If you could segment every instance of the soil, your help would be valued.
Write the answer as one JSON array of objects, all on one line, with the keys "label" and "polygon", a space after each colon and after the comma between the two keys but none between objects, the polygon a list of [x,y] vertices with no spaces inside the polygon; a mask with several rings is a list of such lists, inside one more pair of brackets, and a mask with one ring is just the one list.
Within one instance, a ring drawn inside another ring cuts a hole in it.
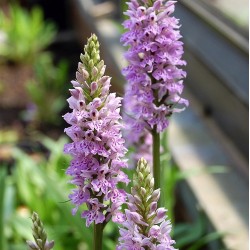
[{"label": "soil", "polygon": [[32,66],[28,65],[18,65],[15,64],[11,65],[0,65],[0,107],[3,108],[22,108],[26,107],[29,101],[28,95],[26,91],[26,86],[27,81],[33,77],[33,73]]}]

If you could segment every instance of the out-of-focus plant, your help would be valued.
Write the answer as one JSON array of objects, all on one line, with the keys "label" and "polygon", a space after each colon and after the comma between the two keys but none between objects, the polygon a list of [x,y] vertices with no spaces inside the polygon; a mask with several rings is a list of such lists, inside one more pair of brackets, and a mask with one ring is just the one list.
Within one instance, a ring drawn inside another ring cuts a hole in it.
[{"label": "out-of-focus plant", "polygon": [[30,13],[21,7],[16,4],[10,6],[8,14],[0,10],[0,62],[23,63],[32,64],[35,60],[40,52],[46,48],[53,40],[55,36],[56,32],[55,25],[51,23],[44,20],[43,14],[41,9],[37,7],[33,8]]},{"label": "out-of-focus plant", "polygon": [[215,231],[209,232],[208,231],[208,220],[205,215],[201,210],[199,214],[199,215],[195,222],[191,223],[179,223],[175,225],[174,232],[174,237],[176,241],[176,248],[180,249],[195,250],[202,250],[208,246],[210,244],[216,244],[216,248],[215,249],[221,250],[225,250],[220,242],[220,241],[224,235],[224,233]]},{"label": "out-of-focus plant", "polygon": [[[25,239],[32,239],[31,230],[31,221],[30,219],[32,211],[37,211],[45,226],[49,236],[55,240],[56,244],[53,250],[76,249],[88,249],[92,246],[91,237],[92,234],[90,229],[86,230],[82,222],[79,218],[70,216],[72,207],[67,197],[68,189],[67,178],[64,171],[69,162],[69,158],[62,154],[62,149],[67,139],[63,138],[56,141],[46,138],[40,139],[49,150],[50,154],[49,158],[38,154],[30,156],[18,149],[13,152],[16,162],[12,174],[7,176],[1,171],[0,178],[4,176],[4,182],[1,181],[0,197],[4,194],[4,203],[1,202],[1,214],[0,227],[4,224],[2,228],[4,235],[3,239],[6,244],[6,249],[10,249],[14,250],[21,249],[26,249]],[[1,188],[4,184],[5,188]]]},{"label": "out-of-focus plant", "polygon": [[7,143],[16,142],[18,139],[18,131],[9,129],[1,129],[0,132],[0,144]]},{"label": "out-of-focus plant", "polygon": [[66,83],[68,74],[68,63],[64,61],[59,62],[57,66],[54,66],[52,58],[50,54],[44,53],[37,61],[34,66],[35,79],[31,80],[27,83],[27,88],[30,98],[34,105],[34,109],[28,110],[27,114],[32,113],[30,119],[37,125],[56,125],[61,124],[62,120],[59,116],[60,113],[65,106],[66,93],[68,92],[66,88],[67,87]]},{"label": "out-of-focus plant", "polygon": [[[72,205],[68,201],[69,186],[67,183],[69,180],[65,174],[65,169],[69,163],[69,157],[61,153],[62,149],[67,139],[63,137],[56,141],[43,136],[40,140],[50,153],[49,157],[39,154],[28,155],[20,150],[15,150],[13,153],[16,163],[13,167],[11,175],[7,175],[3,165],[0,168],[0,250],[17,250],[26,249],[25,239],[32,239],[31,230],[31,218],[32,211],[36,211],[42,219],[49,237],[54,239],[56,243],[53,250],[76,249],[87,250],[92,249],[92,228],[86,228],[79,215],[71,216]],[[174,225],[174,237],[180,249],[186,249],[193,250],[204,249],[204,245],[223,236],[217,232],[206,234],[207,222],[202,213],[200,218],[193,223],[178,223]],[[103,250],[115,249],[116,241],[118,236],[117,227],[114,223],[108,223],[105,229],[104,235]],[[170,210],[170,206],[173,206],[174,200],[169,204],[169,197],[173,197],[172,193],[178,181],[185,177],[174,167],[172,175],[175,176],[172,186],[165,187],[170,191],[164,191],[166,196],[166,207]],[[167,160],[167,157],[162,157],[163,160]],[[130,172],[131,176],[133,171],[131,168]],[[190,173],[184,175],[187,177]]]}]

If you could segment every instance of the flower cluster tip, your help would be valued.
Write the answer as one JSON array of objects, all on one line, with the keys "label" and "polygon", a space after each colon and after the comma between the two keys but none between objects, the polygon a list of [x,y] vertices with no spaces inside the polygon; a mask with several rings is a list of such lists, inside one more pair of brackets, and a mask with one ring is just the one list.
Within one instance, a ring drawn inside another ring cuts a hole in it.
[{"label": "flower cluster tip", "polygon": [[132,249],[139,250],[176,250],[172,245],[176,242],[170,238],[171,224],[166,215],[167,210],[164,208],[157,208],[157,203],[160,196],[160,189],[154,190],[154,179],[150,171],[150,167],[143,158],[138,161],[138,163],[135,175],[133,179],[133,186],[131,190],[131,194],[128,194],[128,201],[127,203],[128,209],[125,210],[125,219],[120,230],[120,234],[119,243],[116,249],[119,250],[128,250]]},{"label": "flower cluster tip", "polygon": [[48,241],[47,239],[47,235],[44,229],[43,224],[40,219],[37,213],[33,212],[32,216],[31,217],[33,224],[32,230],[33,234],[34,242],[29,240],[26,241],[27,245],[30,250],[48,250],[53,249],[54,243],[54,241]]}]

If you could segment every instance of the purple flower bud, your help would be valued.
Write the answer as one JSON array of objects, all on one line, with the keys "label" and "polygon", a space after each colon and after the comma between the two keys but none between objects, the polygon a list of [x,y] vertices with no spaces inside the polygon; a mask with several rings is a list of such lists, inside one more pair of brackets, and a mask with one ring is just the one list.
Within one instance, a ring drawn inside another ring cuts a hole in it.
[{"label": "purple flower bud", "polygon": [[142,216],[136,212],[132,212],[126,209],[125,212],[127,218],[129,218],[127,219],[132,221],[136,224],[138,224],[147,226],[148,224],[144,222]]},{"label": "purple flower bud", "polygon": [[164,208],[158,208],[156,212],[156,217],[154,219],[154,223],[156,224],[161,223],[164,219],[165,221],[166,215],[166,211],[168,211]]},{"label": "purple flower bud", "polygon": [[79,89],[75,88],[77,89],[69,89],[70,93],[74,98],[78,99],[79,97],[79,93],[80,93]]},{"label": "purple flower bud", "polygon": [[83,76],[84,81],[85,81],[89,78],[89,74],[88,71],[83,68],[81,68],[82,78]]},{"label": "purple flower bud", "polygon": [[33,250],[37,250],[38,248],[37,244],[32,241],[28,240],[26,242],[29,248]]},{"label": "purple flower bud", "polygon": [[43,250],[49,250],[53,248],[54,246],[54,241],[53,240],[49,242],[47,241],[45,244],[45,249]]},{"label": "purple flower bud", "polygon": [[157,202],[152,202],[150,205],[149,215],[150,214],[151,214],[155,212],[157,208]]},{"label": "purple flower bud", "polygon": [[154,192],[153,192],[151,197],[152,201],[158,202],[157,201],[159,200],[160,196],[160,189],[156,189],[158,190],[154,190]]},{"label": "purple flower bud", "polygon": [[146,194],[146,189],[142,187],[141,188],[141,192],[142,196],[145,196]]},{"label": "purple flower bud", "polygon": [[80,87],[82,85],[76,81],[74,81],[72,80],[71,82],[74,88],[75,87]]},{"label": "purple flower bud", "polygon": [[100,75],[102,76],[105,72],[106,68],[106,64],[105,66],[104,64],[100,71]]},{"label": "purple flower bud", "polygon": [[110,79],[112,79],[108,76],[104,76],[100,78],[98,82],[98,84],[106,86],[104,85],[108,85],[106,83],[108,80],[110,84]]},{"label": "purple flower bud", "polygon": [[96,82],[92,82],[90,87],[91,91],[91,95],[93,95],[96,91],[98,87],[97,83]]},{"label": "purple flower bud", "polygon": [[141,199],[138,195],[134,195],[135,203],[140,204],[141,204]]},{"label": "purple flower bud", "polygon": [[153,6],[153,9],[156,11],[158,11],[160,8],[162,4],[162,1],[161,0],[157,0],[157,2],[156,0]]},{"label": "purple flower bud", "polygon": [[[96,77],[98,73],[98,71],[97,67],[94,66],[92,70],[92,76]],[[103,71],[103,73],[104,73],[104,72]]]},{"label": "purple flower bud", "polygon": [[83,84],[85,80],[85,79],[81,73],[77,71],[76,74],[76,79],[79,83]]}]

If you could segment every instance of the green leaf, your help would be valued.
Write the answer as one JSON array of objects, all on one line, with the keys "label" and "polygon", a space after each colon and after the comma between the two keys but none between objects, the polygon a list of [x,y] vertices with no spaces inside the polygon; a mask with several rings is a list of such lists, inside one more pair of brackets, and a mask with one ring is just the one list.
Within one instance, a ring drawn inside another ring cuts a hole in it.
[{"label": "green leaf", "polygon": [[190,250],[196,250],[203,249],[201,248],[208,244],[212,242],[217,240],[221,240],[224,235],[226,234],[218,232],[217,232],[213,232],[211,233],[206,235],[193,244],[192,246],[187,249]]},{"label": "green leaf", "polygon": [[11,220],[12,221],[12,225],[15,231],[17,231],[19,235],[19,237],[21,237],[25,239],[29,239],[31,234],[31,231],[30,233],[32,222],[31,224],[31,219],[26,217],[20,213],[15,213],[17,214],[14,214]]},{"label": "green leaf", "polygon": [[[204,217],[201,215],[194,224],[190,224],[186,227],[182,226],[182,230],[179,230],[175,229],[175,233],[174,238],[176,241],[176,248],[182,248],[185,246],[187,246],[200,239],[204,233],[205,225]],[[177,233],[178,231],[178,235]]]},{"label": "green leaf", "polygon": [[27,90],[32,101],[36,106],[36,115],[33,123],[41,124],[40,123],[48,125],[59,125],[63,120],[60,114],[63,109],[66,105],[66,101],[68,92],[67,85],[66,85],[68,73],[68,64],[66,61],[62,61],[56,66],[54,65],[52,55],[47,53],[43,53],[37,60],[34,65],[35,75],[35,79],[27,83]]},{"label": "green leaf", "polygon": [[[49,236],[56,241],[60,241],[54,247],[55,250],[61,250],[65,249],[65,244],[77,244],[77,242],[85,242],[91,249],[92,243],[92,231],[88,228],[85,227],[85,221],[79,218],[79,214],[72,216],[71,212],[72,206],[68,200],[67,194],[69,194],[67,181],[68,179],[62,170],[62,166],[53,166],[51,164],[58,165],[62,156],[62,148],[66,140],[65,136],[56,142],[48,138],[45,138],[47,146],[53,148],[49,159],[43,158],[36,162],[29,156],[19,150],[15,151],[14,156],[16,157],[17,163],[14,176],[17,184],[18,196],[22,205],[27,206],[32,211],[37,211],[43,220],[46,227],[50,228]],[[13,235],[16,237],[23,237],[26,232],[20,233],[21,227],[19,221],[14,224],[13,219],[11,225],[18,233]],[[56,228],[60,228],[63,230],[56,231]],[[20,182],[25,181],[25,184]]]},{"label": "green leaf", "polygon": [[17,63],[26,63],[33,64],[37,57],[40,52],[46,48],[53,40],[55,36],[56,32],[55,25],[49,22],[45,21],[44,22],[42,10],[37,7],[33,8],[30,12],[27,11],[17,4],[10,4],[10,12],[7,16],[4,11],[0,11],[0,30],[6,34],[7,39],[3,42],[5,50],[0,47],[0,54],[7,62],[10,61]]}]

